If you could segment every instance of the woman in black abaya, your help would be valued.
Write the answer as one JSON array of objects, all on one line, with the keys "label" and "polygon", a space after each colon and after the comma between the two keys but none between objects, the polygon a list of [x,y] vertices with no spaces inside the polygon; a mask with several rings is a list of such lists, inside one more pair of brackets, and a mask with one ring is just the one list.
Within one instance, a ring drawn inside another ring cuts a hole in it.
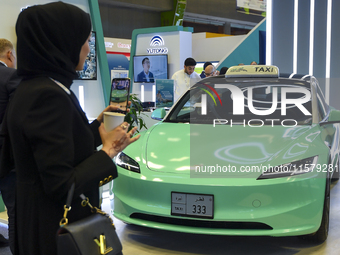
[{"label": "woman in black abaya", "polygon": [[[88,42],[91,29],[91,23],[89,15],[77,7],[61,2],[42,5],[38,5],[27,8],[19,15],[16,26],[17,38],[18,74],[24,78],[17,89],[14,97],[9,106],[7,114],[6,127],[13,152],[17,176],[16,219],[16,255],[51,255],[56,254],[56,233],[59,227],[59,222],[63,215],[63,208],[69,188],[73,182],[76,187],[71,210],[68,214],[69,223],[87,216],[91,214],[90,210],[80,206],[79,194],[84,193],[93,205],[98,206],[99,202],[98,183],[108,176],[117,177],[117,170],[112,158],[125,147],[139,138],[139,136],[132,138],[135,128],[127,133],[127,123],[123,123],[111,132],[106,132],[102,124],[103,116],[102,112],[93,123],[88,124],[88,120],[81,108],[76,97],[70,89],[73,80],[76,76],[75,70],[81,70],[89,50]],[[113,111],[115,107],[109,106],[104,111]],[[103,146],[100,151],[94,151],[102,142]]]}]

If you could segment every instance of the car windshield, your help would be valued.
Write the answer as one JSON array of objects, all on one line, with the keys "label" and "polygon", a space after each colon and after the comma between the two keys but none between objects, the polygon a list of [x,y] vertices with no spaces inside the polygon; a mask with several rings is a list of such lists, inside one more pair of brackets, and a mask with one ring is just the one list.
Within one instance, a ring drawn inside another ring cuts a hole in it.
[{"label": "car windshield", "polygon": [[278,79],[273,79],[273,81],[231,81],[221,78],[222,82],[216,79],[209,82],[203,80],[195,85],[186,95],[182,97],[178,103],[172,110],[165,121],[170,122],[192,123],[203,124],[213,124],[211,123],[242,125],[249,123],[253,125],[304,125],[312,123],[312,108],[310,87],[309,83],[303,83],[295,84],[288,80],[285,82]]}]

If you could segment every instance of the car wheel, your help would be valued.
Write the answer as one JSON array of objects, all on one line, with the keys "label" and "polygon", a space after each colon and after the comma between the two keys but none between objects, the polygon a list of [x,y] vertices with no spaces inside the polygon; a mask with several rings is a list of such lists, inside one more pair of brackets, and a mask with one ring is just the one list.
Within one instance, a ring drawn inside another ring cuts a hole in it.
[{"label": "car wheel", "polygon": [[329,230],[329,221],[330,201],[330,182],[328,177],[326,180],[325,198],[324,202],[323,213],[320,227],[319,228],[315,233],[305,236],[305,238],[315,243],[321,243],[325,241],[327,239]]},{"label": "car wheel", "polygon": [[338,181],[340,176],[340,171],[339,166],[340,168],[339,159],[339,154],[338,156],[337,163],[333,170],[334,172],[332,178],[332,182],[334,181]]}]

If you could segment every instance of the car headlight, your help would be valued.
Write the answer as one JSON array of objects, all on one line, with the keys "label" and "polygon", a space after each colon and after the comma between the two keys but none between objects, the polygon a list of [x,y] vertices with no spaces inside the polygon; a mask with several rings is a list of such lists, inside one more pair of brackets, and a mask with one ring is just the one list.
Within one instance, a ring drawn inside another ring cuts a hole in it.
[{"label": "car headlight", "polygon": [[138,173],[140,173],[140,168],[138,163],[133,159],[122,152],[121,152],[116,156],[115,160],[116,164],[121,167],[128,170]]},{"label": "car headlight", "polygon": [[306,173],[313,171],[313,170],[316,165],[316,161],[317,163],[318,156],[313,156],[315,157],[311,157],[297,161],[277,166],[273,166],[269,168],[260,175],[256,180],[267,179],[285,177],[303,174]]}]

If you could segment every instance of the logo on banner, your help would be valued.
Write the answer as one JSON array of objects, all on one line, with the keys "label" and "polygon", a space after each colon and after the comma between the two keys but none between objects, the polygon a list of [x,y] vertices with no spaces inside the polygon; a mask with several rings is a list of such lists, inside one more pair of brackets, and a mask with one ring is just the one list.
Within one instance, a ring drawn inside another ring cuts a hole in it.
[{"label": "logo on banner", "polygon": [[164,41],[162,37],[158,35],[157,35],[153,37],[152,38],[150,42],[150,46],[160,46],[164,45]]},{"label": "logo on banner", "polygon": [[105,47],[108,48],[112,48],[114,45],[114,43],[110,42],[105,42]]},{"label": "logo on banner", "polygon": [[131,45],[130,44],[126,44],[119,42],[118,41],[117,47],[119,48],[123,48],[130,49],[131,47]]},{"label": "logo on banner", "polygon": [[158,47],[156,48],[148,48],[147,51],[148,54],[167,54],[168,52],[168,48],[166,47],[160,47],[158,46],[163,46],[165,44],[164,40],[161,36],[157,35],[156,35],[152,37],[150,41],[150,46],[153,47]]}]

